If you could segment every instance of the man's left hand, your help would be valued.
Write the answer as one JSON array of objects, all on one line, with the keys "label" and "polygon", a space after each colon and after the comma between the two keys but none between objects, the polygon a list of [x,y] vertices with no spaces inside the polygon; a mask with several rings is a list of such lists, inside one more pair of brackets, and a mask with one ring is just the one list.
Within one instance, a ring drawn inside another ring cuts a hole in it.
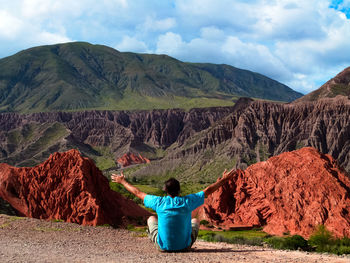
[{"label": "man's left hand", "polygon": [[233,169],[228,172],[227,171],[225,168],[225,172],[224,170],[222,178],[228,180],[232,178],[233,178],[233,176],[235,173],[235,169]]}]

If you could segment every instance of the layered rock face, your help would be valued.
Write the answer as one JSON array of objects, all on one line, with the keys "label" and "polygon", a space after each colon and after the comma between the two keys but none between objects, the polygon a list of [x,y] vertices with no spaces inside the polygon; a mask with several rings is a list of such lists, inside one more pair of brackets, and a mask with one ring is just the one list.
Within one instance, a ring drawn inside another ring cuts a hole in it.
[{"label": "layered rock face", "polygon": [[137,147],[160,148],[165,149],[181,138],[182,142],[194,134],[211,126],[216,122],[234,111],[234,107],[217,107],[219,108],[193,109],[188,112],[179,109],[169,110],[159,110],[134,112],[116,111],[66,112],[41,113],[22,115],[12,113],[0,114],[0,161],[19,166],[26,166],[44,161],[52,153],[76,148],[88,156],[94,154],[92,147],[108,147],[115,156],[121,156],[128,152],[138,152]]},{"label": "layered rock face", "polygon": [[169,154],[177,158],[180,158],[191,155],[195,155],[208,149],[214,149],[216,154],[225,154],[237,159],[237,168],[245,169],[249,164],[265,160],[273,156],[286,152],[309,146],[313,147],[326,154],[329,154],[335,158],[341,166],[350,172],[350,99],[325,99],[314,103],[280,104],[258,101],[251,103],[241,111],[237,111],[231,114],[219,121],[213,126],[204,131],[191,143],[185,143]]},{"label": "layered rock face", "polygon": [[150,163],[150,160],[142,156],[141,155],[141,154],[136,155],[132,153],[128,153],[126,154],[125,154],[120,158],[116,161],[123,167],[125,167],[136,164],[149,163]]},{"label": "layered rock face", "polygon": [[216,225],[224,226],[228,228],[238,226],[262,226],[264,231],[271,234],[280,235],[284,233],[297,234],[307,237],[314,231],[315,226],[322,224],[337,236],[350,236],[350,179],[331,156],[319,153],[315,148],[307,147],[296,151],[281,154],[266,161],[249,166],[245,171],[237,170],[233,180],[230,181],[206,200],[204,205],[197,211],[201,218],[209,221]]},{"label": "layered rock face", "polygon": [[10,203],[15,210],[21,215],[29,217],[44,219],[58,219],[85,225],[99,225],[103,224],[118,225],[123,225],[127,223],[131,220],[137,220],[150,214],[132,201],[127,199],[110,189],[108,181],[96,167],[92,160],[87,158],[83,158],[77,150],[71,150],[64,153],[56,153],[50,156],[48,160],[37,166],[30,168],[18,168],[12,167],[6,164],[0,164],[0,197]]}]

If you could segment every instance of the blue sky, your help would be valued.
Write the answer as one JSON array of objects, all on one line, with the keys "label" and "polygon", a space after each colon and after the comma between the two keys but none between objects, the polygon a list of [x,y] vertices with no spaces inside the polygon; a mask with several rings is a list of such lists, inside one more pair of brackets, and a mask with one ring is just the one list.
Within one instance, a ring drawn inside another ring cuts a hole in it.
[{"label": "blue sky", "polygon": [[321,0],[246,0],[168,0],[73,0],[0,0],[0,58],[8,56],[27,48],[39,45],[76,41],[85,41],[95,44],[103,44],[124,51],[147,53],[166,54],[186,62],[200,62],[223,63],[257,72],[277,80],[300,92],[307,93],[317,88],[345,68],[350,66],[350,0],[335,0],[331,1]]}]

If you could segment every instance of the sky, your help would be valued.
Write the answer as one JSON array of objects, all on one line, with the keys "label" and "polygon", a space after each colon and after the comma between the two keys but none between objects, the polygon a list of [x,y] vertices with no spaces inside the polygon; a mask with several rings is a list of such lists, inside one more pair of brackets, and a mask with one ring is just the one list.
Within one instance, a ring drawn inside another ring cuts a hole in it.
[{"label": "sky", "polygon": [[109,46],[118,50],[142,53],[165,54],[186,62],[200,62],[226,64],[260,73],[285,84],[295,90],[306,94],[316,89],[350,65],[350,0],[214,0],[102,0],[98,1],[88,0],[0,0],[0,58],[12,55],[20,51],[34,46],[77,41],[82,41]]}]

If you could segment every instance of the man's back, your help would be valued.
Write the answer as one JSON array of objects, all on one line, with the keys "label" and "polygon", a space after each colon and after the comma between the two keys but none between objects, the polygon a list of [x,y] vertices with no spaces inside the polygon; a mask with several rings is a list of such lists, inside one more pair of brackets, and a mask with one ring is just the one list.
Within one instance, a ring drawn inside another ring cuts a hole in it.
[{"label": "man's back", "polygon": [[184,249],[191,244],[191,233],[192,229],[191,222],[191,212],[204,203],[204,191],[198,193],[189,195],[182,197],[177,196],[173,197],[169,196],[162,197],[150,195],[145,195],[144,202],[145,206],[154,210],[158,216],[158,238],[157,240],[159,245],[162,250],[179,250]]}]

